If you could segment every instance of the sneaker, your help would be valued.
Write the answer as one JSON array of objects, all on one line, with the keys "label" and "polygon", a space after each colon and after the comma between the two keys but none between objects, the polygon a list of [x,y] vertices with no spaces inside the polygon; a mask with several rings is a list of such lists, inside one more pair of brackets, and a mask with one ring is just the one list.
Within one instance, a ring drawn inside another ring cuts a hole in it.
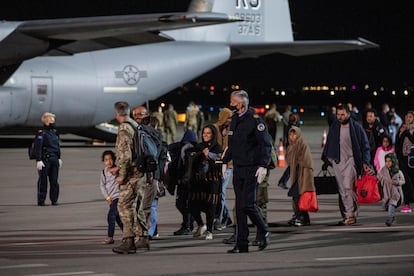
[{"label": "sneaker", "polygon": [[410,207],[408,206],[410,205],[405,205],[401,208],[400,212],[405,213],[411,213],[412,211]]},{"label": "sneaker", "polygon": [[391,226],[395,221],[395,217],[388,217],[386,221],[385,220],[385,224],[388,226]]},{"label": "sneaker", "polygon": [[216,220],[216,221],[213,226],[214,228],[214,230],[218,230],[219,231],[223,230],[223,226]]},{"label": "sneaker", "polygon": [[310,222],[309,221],[305,221],[300,219],[295,219],[294,223],[293,225],[298,227],[302,226],[306,226],[310,225]]},{"label": "sneaker", "polygon": [[206,225],[202,225],[204,226],[198,226],[197,230],[193,233],[193,237],[195,238],[199,237],[205,233],[207,229]]},{"label": "sneaker", "polygon": [[192,231],[188,228],[181,228],[173,233],[175,234],[173,235],[188,235],[192,234]]},{"label": "sneaker", "polygon": [[206,235],[205,240],[212,240],[213,238],[213,234],[211,232],[207,231],[206,230]]}]

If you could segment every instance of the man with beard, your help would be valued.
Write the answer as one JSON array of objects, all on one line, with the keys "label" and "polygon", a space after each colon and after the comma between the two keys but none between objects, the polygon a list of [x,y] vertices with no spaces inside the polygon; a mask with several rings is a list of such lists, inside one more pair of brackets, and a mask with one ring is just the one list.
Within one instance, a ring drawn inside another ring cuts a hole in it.
[{"label": "man with beard", "polygon": [[370,166],[370,149],[368,139],[364,130],[360,124],[351,118],[351,114],[349,109],[346,105],[337,106],[337,120],[331,126],[327,137],[327,141],[322,155],[322,159],[326,163],[330,162],[333,167],[338,185],[339,197],[339,206],[343,218],[338,225],[351,225],[356,223],[356,218],[358,214],[358,206],[355,183],[357,178],[365,173],[372,173]]}]

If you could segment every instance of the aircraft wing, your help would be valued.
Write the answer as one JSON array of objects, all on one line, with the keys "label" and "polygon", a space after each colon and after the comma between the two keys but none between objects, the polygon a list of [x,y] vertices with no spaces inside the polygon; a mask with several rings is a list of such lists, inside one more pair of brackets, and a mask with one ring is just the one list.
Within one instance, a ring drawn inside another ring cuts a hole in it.
[{"label": "aircraft wing", "polygon": [[27,59],[42,55],[70,55],[82,52],[150,43],[169,40],[168,37],[158,35],[161,31],[233,22],[240,20],[223,13],[207,12],[186,12],[184,13],[150,14],[93,17],[71,18],[26,21],[20,22],[0,22],[0,66],[7,66],[20,63]]},{"label": "aircraft wing", "polygon": [[259,43],[251,44],[253,43],[232,44],[232,52],[233,58],[257,57],[269,54],[274,54],[276,53],[294,56],[301,56],[322,54],[340,52],[355,50],[363,50],[371,48],[378,48],[379,45],[359,37],[357,40],[308,40],[304,41],[282,42]]}]

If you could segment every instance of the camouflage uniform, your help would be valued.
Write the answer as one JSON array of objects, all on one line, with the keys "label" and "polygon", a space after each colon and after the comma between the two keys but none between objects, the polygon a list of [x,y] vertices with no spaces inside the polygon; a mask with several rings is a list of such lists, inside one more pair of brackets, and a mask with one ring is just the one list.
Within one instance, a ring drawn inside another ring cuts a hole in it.
[{"label": "camouflage uniform", "polygon": [[195,132],[196,133],[197,133],[198,127],[197,116],[199,112],[199,109],[196,107],[192,107],[190,106],[186,113],[186,128]]},{"label": "camouflage uniform", "polygon": [[[135,237],[134,230],[134,226],[136,223],[135,219],[136,215],[133,206],[136,199],[139,186],[143,179],[145,179],[144,174],[139,172],[136,168],[133,162],[133,153],[135,152],[134,143],[134,130],[129,123],[122,123],[119,127],[116,142],[116,164],[119,169],[119,176],[124,179],[123,183],[119,185],[119,194],[118,209],[121,220],[124,226],[123,231],[123,239],[128,238]],[[126,120],[134,125],[137,125],[132,119],[129,118]]]},{"label": "camouflage uniform", "polygon": [[151,205],[156,195],[157,189],[157,185],[156,180],[147,181],[148,177],[144,177],[139,180],[138,190],[137,193],[136,210],[138,222],[135,228],[136,243],[140,237],[147,237],[149,228],[149,218],[151,211]]},{"label": "camouflage uniform", "polygon": [[164,128],[166,139],[167,144],[170,144],[175,142],[176,138],[176,128],[178,123],[177,116],[177,112],[174,110],[167,109],[169,110],[164,111]]}]

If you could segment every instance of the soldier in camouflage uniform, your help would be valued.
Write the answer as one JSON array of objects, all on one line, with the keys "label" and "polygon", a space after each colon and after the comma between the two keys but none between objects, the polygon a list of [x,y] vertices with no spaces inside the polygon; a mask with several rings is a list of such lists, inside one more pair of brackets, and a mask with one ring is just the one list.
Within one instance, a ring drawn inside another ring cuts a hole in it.
[{"label": "soldier in camouflage uniform", "polygon": [[117,102],[115,105],[115,116],[119,123],[118,134],[116,141],[116,166],[111,172],[118,175],[116,180],[119,185],[119,194],[118,209],[121,220],[124,226],[123,231],[123,237],[121,245],[113,248],[112,251],[116,253],[125,254],[136,253],[136,248],[134,242],[135,235],[134,230],[136,223],[136,215],[134,207],[134,203],[136,199],[139,186],[139,182],[141,182],[145,179],[144,174],[138,171],[133,161],[133,157],[135,152],[134,139],[134,133],[135,131],[132,126],[137,126],[137,123],[132,120],[129,116],[130,111],[129,104],[125,102]]}]

